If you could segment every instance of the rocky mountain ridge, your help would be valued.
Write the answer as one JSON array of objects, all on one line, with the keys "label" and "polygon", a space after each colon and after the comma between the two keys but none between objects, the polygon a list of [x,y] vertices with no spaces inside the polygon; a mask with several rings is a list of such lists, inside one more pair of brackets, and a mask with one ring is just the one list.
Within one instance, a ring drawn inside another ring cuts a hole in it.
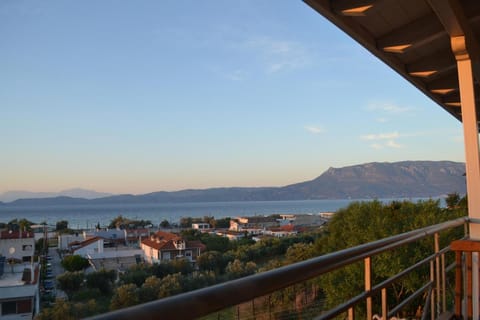
[{"label": "rocky mountain ridge", "polygon": [[456,192],[462,195],[466,193],[465,164],[451,161],[404,161],[395,163],[377,162],[338,168],[330,168],[318,177],[312,180],[281,187],[238,188],[234,187],[230,188],[193,189],[171,192],[162,191],[139,195],[115,195],[93,199],[84,199],[61,196],[63,197],[40,199],[22,199],[11,202],[5,205],[66,204],[101,204],[179,202],[249,201],[294,200],[327,199],[363,199],[386,198],[414,198],[437,197]]}]

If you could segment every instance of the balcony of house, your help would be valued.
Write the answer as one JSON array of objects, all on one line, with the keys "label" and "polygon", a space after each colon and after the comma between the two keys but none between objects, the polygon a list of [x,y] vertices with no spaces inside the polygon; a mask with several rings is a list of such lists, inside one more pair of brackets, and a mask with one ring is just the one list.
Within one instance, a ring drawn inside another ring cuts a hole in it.
[{"label": "balcony of house", "polygon": [[[457,219],[396,235],[372,242],[334,252],[290,265],[235,280],[97,316],[92,319],[130,319],[134,318],[151,319],[198,319],[331,319],[335,318],[362,319],[430,319],[471,318],[473,314],[479,314],[478,303],[478,254],[480,243],[469,239],[469,227],[480,222],[466,217]],[[353,277],[346,280],[350,287],[358,289],[356,293],[334,306],[329,305],[324,298],[318,280],[327,277],[349,277]],[[424,247],[422,258],[399,270],[398,253],[402,251],[412,252]],[[376,275],[385,271],[378,268],[396,270],[395,274],[382,278]],[[408,287],[410,282],[419,284],[417,288]],[[280,301],[284,309],[279,311],[277,307]]]}]

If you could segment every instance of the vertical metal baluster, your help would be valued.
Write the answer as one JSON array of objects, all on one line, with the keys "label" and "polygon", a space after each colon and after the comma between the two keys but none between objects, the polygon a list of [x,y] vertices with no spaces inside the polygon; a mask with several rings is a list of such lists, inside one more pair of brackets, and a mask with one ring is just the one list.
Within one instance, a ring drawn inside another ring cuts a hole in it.
[{"label": "vertical metal baluster", "polygon": [[382,304],[382,319],[385,320],[386,320],[388,316],[387,311],[387,292],[386,288],[382,288],[381,292]]},{"label": "vertical metal baluster", "polygon": [[[368,257],[364,259],[364,263],[365,271],[364,270],[365,278],[365,291],[367,292],[371,290],[371,257]],[[366,302],[366,313],[367,319],[371,320],[372,318],[372,297],[367,297]]]},{"label": "vertical metal baluster", "polygon": [[[430,312],[431,320],[435,320],[435,299],[436,299],[435,295],[435,290],[432,290],[432,295],[430,303]],[[430,280],[432,284],[435,283],[435,274],[434,261],[430,261]]]},{"label": "vertical metal baluster", "polygon": [[440,278],[440,258],[438,255],[439,250],[440,252],[439,243],[439,234],[435,232],[434,237],[434,248],[435,252],[437,255],[435,259],[435,276],[436,280],[435,284],[436,288],[436,306],[435,315],[438,316],[440,315],[440,298],[441,300],[440,291],[441,287]]}]

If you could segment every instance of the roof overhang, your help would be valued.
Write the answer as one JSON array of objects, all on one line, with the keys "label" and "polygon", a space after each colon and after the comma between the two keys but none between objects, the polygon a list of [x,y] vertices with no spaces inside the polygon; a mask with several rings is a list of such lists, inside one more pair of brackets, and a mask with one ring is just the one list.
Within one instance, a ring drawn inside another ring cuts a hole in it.
[{"label": "roof overhang", "polygon": [[476,34],[480,34],[480,1],[476,0],[330,0],[303,0],[309,5],[358,42],[457,119],[462,121],[462,117],[457,66],[457,60],[468,58],[472,60],[475,80],[475,102],[477,118],[480,114],[478,104],[480,99],[478,95],[480,78],[480,43]]}]

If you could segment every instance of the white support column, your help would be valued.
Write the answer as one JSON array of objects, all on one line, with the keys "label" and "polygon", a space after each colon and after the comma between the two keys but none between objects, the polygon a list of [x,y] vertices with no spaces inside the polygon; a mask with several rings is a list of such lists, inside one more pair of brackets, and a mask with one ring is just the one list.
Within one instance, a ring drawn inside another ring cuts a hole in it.
[{"label": "white support column", "polygon": [[[479,143],[478,127],[476,111],[473,73],[472,62],[468,54],[456,54],[458,71],[461,105],[464,134],[466,169],[467,190],[468,198],[468,213],[470,218],[480,219],[480,166]],[[470,238],[480,240],[480,224],[470,224]],[[455,41],[452,38],[452,48]]]}]

